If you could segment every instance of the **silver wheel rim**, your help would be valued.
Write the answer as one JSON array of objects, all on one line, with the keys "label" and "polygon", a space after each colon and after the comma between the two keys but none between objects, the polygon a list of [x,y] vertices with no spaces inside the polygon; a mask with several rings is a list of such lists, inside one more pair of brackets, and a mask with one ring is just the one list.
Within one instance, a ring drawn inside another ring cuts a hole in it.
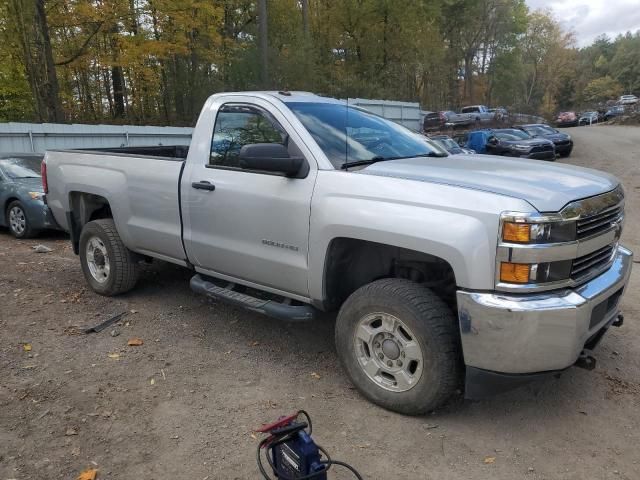
[{"label": "silver wheel rim", "polygon": [[101,284],[107,281],[110,273],[110,262],[106,247],[102,240],[97,237],[91,237],[86,244],[86,257],[87,263],[90,273],[95,280]]},{"label": "silver wheel rim", "polygon": [[26,228],[26,217],[24,212],[21,207],[15,206],[10,209],[9,214],[9,221],[10,227],[16,234],[21,235],[25,232]]},{"label": "silver wheel rim", "polygon": [[372,313],[362,317],[358,322],[354,336],[355,350],[358,364],[370,380],[383,389],[394,392],[402,392],[407,391],[414,387],[421,377],[424,367],[423,352],[413,332],[399,319],[391,314],[383,313]]}]

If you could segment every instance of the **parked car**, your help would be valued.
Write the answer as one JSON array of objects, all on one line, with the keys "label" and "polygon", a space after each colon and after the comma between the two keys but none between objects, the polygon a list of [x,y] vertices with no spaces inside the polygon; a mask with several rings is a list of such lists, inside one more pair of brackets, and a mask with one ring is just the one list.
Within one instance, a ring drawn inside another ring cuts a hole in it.
[{"label": "parked car", "polygon": [[604,116],[605,121],[607,121],[613,118],[624,114],[625,110],[624,111],[624,106],[620,105],[616,105],[607,110]]},{"label": "parked car", "polygon": [[[110,296],[131,290],[137,282],[141,260],[162,259],[192,270],[191,289],[201,294],[282,319],[311,322],[318,310],[339,312],[335,322],[336,351],[344,370],[362,394],[380,406],[406,414],[423,414],[444,403],[465,381],[465,396],[477,398],[564,370],[578,361],[584,349],[593,350],[611,325],[620,326],[620,300],[634,263],[632,253],[619,244],[624,214],[624,193],[619,180],[608,174],[563,164],[552,165],[480,155],[458,155],[454,161],[403,126],[335,99],[291,92],[244,92],[213,94],[203,106],[189,147],[126,148],[106,151],[49,151],[42,166],[47,203],[70,238],[88,286],[99,294]],[[515,138],[514,145],[546,145],[553,149],[551,141]],[[233,138],[233,145],[216,141]]]},{"label": "parked car", "polygon": [[585,112],[580,115],[579,120],[578,122],[580,126],[596,124],[599,120],[599,116],[597,111],[588,111],[590,112]]},{"label": "parked car", "polygon": [[445,118],[445,126],[454,128],[459,127],[465,127],[470,125],[474,123],[474,119],[471,114],[465,113],[457,113],[453,111],[444,111],[443,114]]},{"label": "parked car", "polygon": [[450,137],[446,135],[437,135],[429,137],[431,140],[435,142],[443,148],[450,154],[471,154],[476,152],[464,148],[460,146]]},{"label": "parked car", "polygon": [[556,126],[561,127],[569,127],[578,126],[578,117],[576,113],[572,111],[568,111],[559,113],[556,119]]},{"label": "parked car", "polygon": [[494,120],[494,113],[490,111],[486,106],[482,105],[475,105],[471,106],[466,106],[461,109],[459,113],[466,114],[470,114],[472,121],[476,123],[487,122]]},{"label": "parked car", "polygon": [[632,105],[637,103],[638,101],[638,97],[634,95],[628,94],[630,95],[623,95],[619,97],[618,103],[622,105]]},{"label": "parked car", "polygon": [[542,138],[534,138],[522,130],[512,128],[506,129],[487,129],[477,130],[469,133],[468,139],[466,147],[472,149],[477,153],[545,160],[555,160],[556,156],[554,145],[552,141]]},{"label": "parked car", "polygon": [[443,114],[443,112],[426,112],[423,121],[423,131],[425,132],[441,130],[445,126],[446,118]]},{"label": "parked car", "polygon": [[58,228],[50,211],[43,201],[43,189],[40,172],[43,154],[33,154],[17,153],[17,154],[0,154],[0,204],[2,211],[0,218],[0,226],[6,226],[12,235],[18,238],[27,238],[35,236],[41,230]]},{"label": "parked car", "polygon": [[553,142],[557,154],[562,157],[567,157],[571,154],[573,146],[572,138],[567,134],[560,132],[554,128],[546,124],[528,124],[515,127],[522,130],[534,138],[544,138]]}]

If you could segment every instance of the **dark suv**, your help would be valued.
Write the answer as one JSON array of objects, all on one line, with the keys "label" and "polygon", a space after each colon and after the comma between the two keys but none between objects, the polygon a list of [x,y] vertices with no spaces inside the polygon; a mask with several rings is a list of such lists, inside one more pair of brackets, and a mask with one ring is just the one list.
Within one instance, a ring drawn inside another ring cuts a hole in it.
[{"label": "dark suv", "polygon": [[571,154],[573,146],[573,141],[569,135],[561,132],[550,126],[545,124],[530,124],[517,127],[525,132],[534,138],[543,138],[553,142],[557,154],[558,154],[562,157],[567,157]]},{"label": "dark suv", "polygon": [[545,160],[555,160],[556,156],[553,142],[545,139],[537,138],[532,137],[522,130],[512,128],[504,129],[483,129],[470,132],[465,147],[473,149],[478,153]]}]

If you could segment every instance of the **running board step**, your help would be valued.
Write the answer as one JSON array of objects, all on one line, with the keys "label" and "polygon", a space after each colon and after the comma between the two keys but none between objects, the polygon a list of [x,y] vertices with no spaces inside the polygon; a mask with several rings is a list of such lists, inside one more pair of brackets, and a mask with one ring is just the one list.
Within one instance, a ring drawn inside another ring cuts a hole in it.
[{"label": "running board step", "polygon": [[315,315],[315,309],[309,305],[293,305],[255,297],[239,292],[233,290],[234,284],[227,288],[218,286],[212,282],[205,279],[200,274],[196,274],[191,278],[190,283],[191,289],[197,293],[202,294],[213,299],[220,300],[259,313],[275,318],[288,321],[309,321],[314,319]]}]

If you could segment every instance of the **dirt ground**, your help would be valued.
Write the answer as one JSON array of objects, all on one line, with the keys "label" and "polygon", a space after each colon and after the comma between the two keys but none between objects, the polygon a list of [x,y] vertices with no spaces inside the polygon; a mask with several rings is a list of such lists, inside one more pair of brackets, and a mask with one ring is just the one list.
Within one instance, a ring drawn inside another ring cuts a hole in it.
[{"label": "dirt ground", "polygon": [[[333,320],[329,315],[314,324],[292,325],[205,300],[188,290],[189,271],[158,262],[146,270],[136,290],[122,297],[105,299],[87,290],[78,262],[64,236],[50,234],[34,240],[17,241],[0,230],[0,479],[74,479],[83,468],[99,468],[99,479],[259,479],[252,428],[303,407],[314,419],[314,438],[336,458],[350,462],[368,479],[640,479],[640,268],[636,268],[623,303],[626,319],[623,329],[612,328],[597,350],[598,367],[592,373],[574,367],[560,377],[478,403],[456,400],[436,414],[415,418],[390,413],[367,402],[354,390],[339,367],[333,347]],[[627,219],[623,242],[640,253],[640,127],[595,126],[568,129],[577,144],[569,163],[602,169],[621,177],[627,192]],[[129,312],[116,327],[88,335],[80,333],[83,327],[94,325],[120,312]],[[31,247],[41,243],[53,249],[48,253],[35,253]],[[142,338],[143,346],[127,346],[129,338]],[[336,472],[331,479],[352,478]]]}]

